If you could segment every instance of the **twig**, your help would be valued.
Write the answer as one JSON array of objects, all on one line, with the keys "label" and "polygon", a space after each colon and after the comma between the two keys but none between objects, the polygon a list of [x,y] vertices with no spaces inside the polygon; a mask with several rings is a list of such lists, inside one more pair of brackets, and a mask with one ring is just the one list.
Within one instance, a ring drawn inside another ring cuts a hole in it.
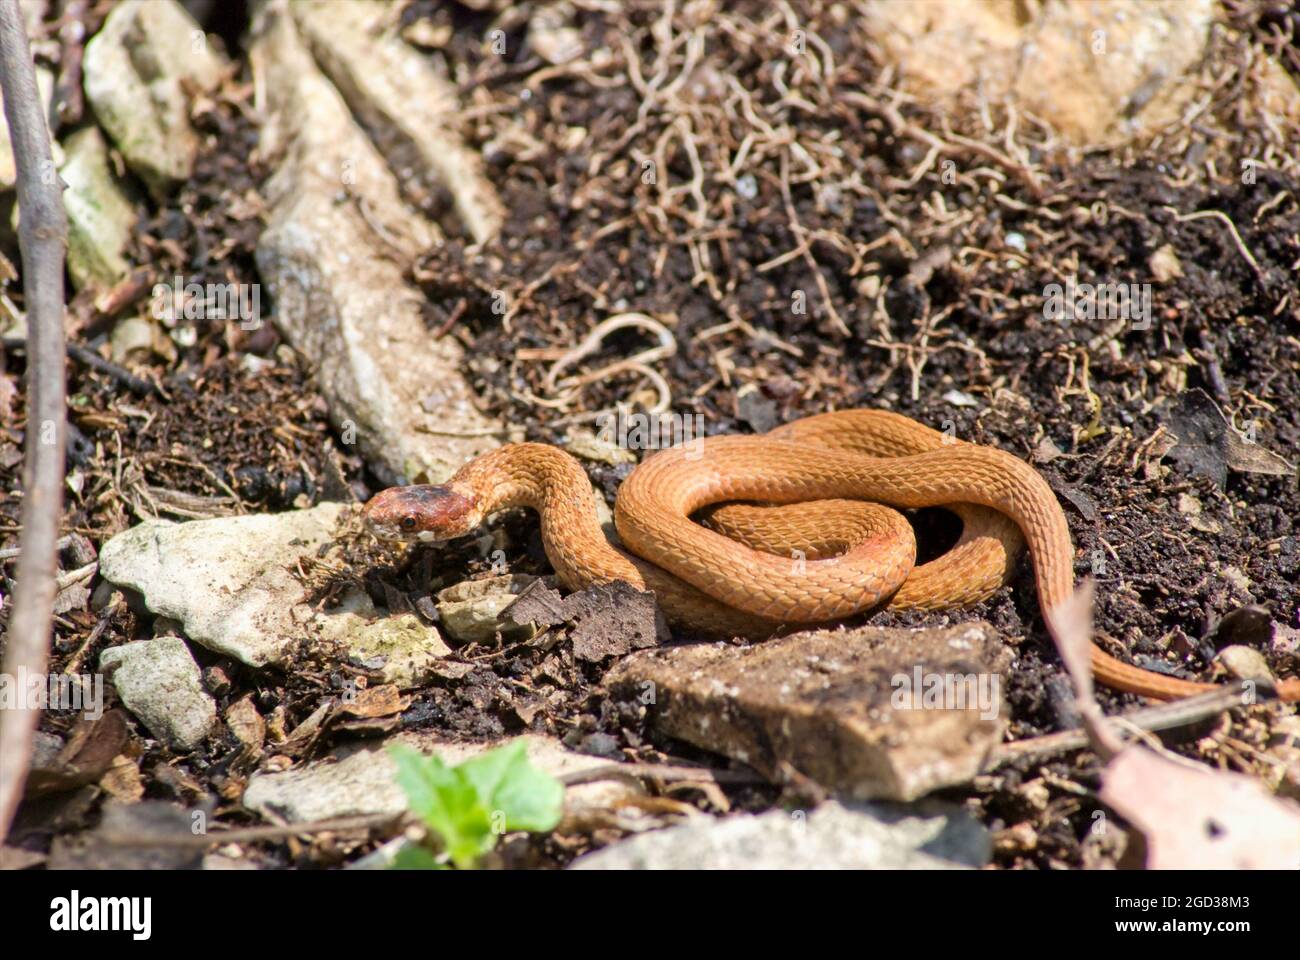
[{"label": "twig", "polygon": [[[0,548],[0,561],[5,561],[22,556],[22,547]],[[59,539],[56,544],[56,547],[59,551],[65,548],[73,541],[70,534]]]},{"label": "twig", "polygon": [[215,830],[201,834],[174,834],[159,835],[118,833],[106,831],[100,837],[106,844],[116,847],[205,847],[219,843],[244,843],[278,839],[291,836],[304,836],[324,832],[340,832],[396,826],[407,814],[382,813],[304,822],[291,824]]},{"label": "twig", "polygon": [[[67,230],[59,180],[52,160],[49,135],[37,88],[34,67],[21,11],[17,2],[0,3],[0,82],[16,167],[25,307],[28,315],[28,391],[21,537],[16,592],[2,668],[8,676],[44,674],[49,652],[65,459],[65,421],[64,270]],[[26,779],[39,712],[22,704],[0,712],[0,843],[6,838]]]},{"label": "twig", "polygon": [[[66,343],[65,348],[68,356],[88,367],[103,373],[122,384],[134,393],[144,396],[159,395],[160,391],[157,385],[134,374],[119,365],[107,360],[91,349],[74,343]],[[19,338],[5,338],[1,341],[6,349],[21,349],[25,347],[25,341]]]},{"label": "twig", "polygon": [[1234,222],[1223,211],[1209,210],[1183,215],[1175,208],[1170,206],[1163,207],[1172,214],[1177,222],[1181,223],[1201,219],[1217,219],[1226,225],[1239,251],[1247,261],[1262,286],[1267,286],[1263,272],[1258,262],[1244,242]]},{"label": "twig", "polygon": [[610,764],[561,775],[558,779],[567,786],[589,783],[609,779],[658,779],[668,782],[696,781],[715,784],[733,783],[750,784],[770,782],[766,778],[751,770],[726,770],[678,765],[662,765],[642,763],[610,763]]},{"label": "twig", "polygon": [[[1192,724],[1246,704],[1244,685],[1228,684],[1221,689],[1175,701],[1142,708],[1120,716],[1107,718],[1106,723],[1116,725],[1117,731],[1127,727],[1147,731],[1167,730]],[[1089,742],[1087,733],[1082,727],[1001,745],[992,750],[985,768],[986,772],[1014,761],[1029,757],[1040,758],[1087,747]]]}]

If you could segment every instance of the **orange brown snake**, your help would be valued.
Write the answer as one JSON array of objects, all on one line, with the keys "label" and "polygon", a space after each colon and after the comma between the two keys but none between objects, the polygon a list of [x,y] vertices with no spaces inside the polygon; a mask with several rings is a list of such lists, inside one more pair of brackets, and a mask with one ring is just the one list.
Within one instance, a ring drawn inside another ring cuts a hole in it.
[{"label": "orange brown snake", "polygon": [[[1007,581],[1022,543],[1029,543],[1043,618],[1055,637],[1054,612],[1073,592],[1073,547],[1064,514],[1046,481],[1029,465],[1005,451],[956,440],[898,414],[869,410],[849,410],[807,417],[760,436],[709,436],[661,451],[642,462],[621,485],[614,515],[623,550],[611,544],[597,518],[594,492],[585,471],[571,455],[542,443],[503,445],[465,464],[446,484],[389,488],[369,500],[362,513],[370,530],[383,539],[443,541],[470,533],[495,511],[524,505],[538,511],[546,554],[564,586],[572,590],[617,579],[653,592],[671,622],[711,635],[767,636],[783,624],[824,622],[873,608],[934,610],[984,600]],[[1092,644],[1091,663],[1096,680],[1115,689],[1164,700],[1211,691],[1214,685],[1171,677],[1126,664]],[[915,544],[910,526],[895,509],[946,506],[963,520],[963,533],[955,547],[934,561],[914,566]],[[1300,677],[1278,684],[1282,699],[1300,700]],[[691,516],[703,510],[705,526]]]}]

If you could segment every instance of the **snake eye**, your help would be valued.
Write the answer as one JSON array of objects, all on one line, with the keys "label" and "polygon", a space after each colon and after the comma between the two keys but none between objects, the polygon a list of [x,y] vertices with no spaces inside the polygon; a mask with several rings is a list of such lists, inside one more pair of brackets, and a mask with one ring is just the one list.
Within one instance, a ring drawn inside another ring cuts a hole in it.
[{"label": "snake eye", "polygon": [[417,522],[415,517],[411,515],[407,515],[402,519],[401,524],[402,530],[411,531],[415,529],[417,525]]}]

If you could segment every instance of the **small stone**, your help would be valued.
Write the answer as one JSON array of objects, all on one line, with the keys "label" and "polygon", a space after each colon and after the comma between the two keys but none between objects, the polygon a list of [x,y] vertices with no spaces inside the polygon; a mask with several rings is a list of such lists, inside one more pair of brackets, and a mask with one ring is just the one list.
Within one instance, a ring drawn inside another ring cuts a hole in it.
[{"label": "small stone", "polygon": [[1160,283],[1166,283],[1173,279],[1179,278],[1183,276],[1181,264],[1172,245],[1166,244],[1156,250],[1152,255],[1149,261],[1149,267],[1155,280]]},{"label": "small stone", "polygon": [[1252,680],[1271,685],[1275,682],[1271,671],[1263,655],[1254,648],[1238,645],[1231,645],[1220,650],[1215,657],[1235,679]]},{"label": "small stone", "polygon": [[214,697],[223,697],[231,690],[232,684],[230,678],[225,669],[218,665],[213,665],[204,669],[202,674],[205,687]]},{"label": "small stone", "polygon": [[199,669],[183,640],[172,636],[128,643],[107,649],[101,654],[99,669],[104,672],[112,670],[112,681],[122,702],[145,726],[151,734],[175,750],[185,752],[195,749],[206,739],[216,718],[215,703],[202,687]]},{"label": "small stone", "polygon": [[507,575],[474,581],[465,581],[438,592],[439,620],[450,635],[463,642],[494,643],[497,634],[514,639],[527,639],[537,632],[529,625],[521,625],[503,616],[504,612],[526,588],[539,578],[528,575]]}]

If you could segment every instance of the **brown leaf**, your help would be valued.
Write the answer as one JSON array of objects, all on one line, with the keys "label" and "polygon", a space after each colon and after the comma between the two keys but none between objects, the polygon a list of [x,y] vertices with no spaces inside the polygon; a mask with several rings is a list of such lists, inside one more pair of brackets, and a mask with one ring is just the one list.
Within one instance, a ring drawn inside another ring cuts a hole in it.
[{"label": "brown leaf", "polygon": [[394,683],[380,686],[362,689],[340,703],[339,712],[363,719],[391,716],[403,712],[411,704],[411,698],[401,696],[399,689]]},{"label": "brown leaf", "polygon": [[1189,762],[1177,762],[1140,746],[1127,747],[1105,768],[1100,798],[1136,828],[1145,837],[1148,869],[1297,869],[1300,865],[1300,806],[1271,796],[1258,782],[1246,776],[1211,770]]},{"label": "brown leaf", "polygon": [[26,787],[28,795],[32,796],[53,792],[70,790],[99,780],[110,767],[127,743],[128,733],[124,714],[119,710],[109,710],[96,720],[84,720],[75,727],[67,743],[49,766],[32,768]]}]

